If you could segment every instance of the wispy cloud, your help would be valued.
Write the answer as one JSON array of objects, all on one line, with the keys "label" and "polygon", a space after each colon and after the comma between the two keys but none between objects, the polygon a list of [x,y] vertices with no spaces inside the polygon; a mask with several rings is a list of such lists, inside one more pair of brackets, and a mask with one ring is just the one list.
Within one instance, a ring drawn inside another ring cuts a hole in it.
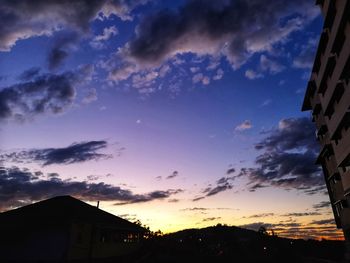
[{"label": "wispy cloud", "polygon": [[251,129],[253,126],[250,120],[246,120],[237,126],[235,128],[236,131],[243,131]]},{"label": "wispy cloud", "polygon": [[148,202],[155,200],[165,199],[183,191],[179,189],[158,190],[143,194],[136,194],[127,189],[103,183],[93,183],[84,181],[64,180],[60,179],[59,175],[52,177],[48,180],[43,178],[44,173],[34,173],[27,169],[21,169],[17,167],[0,167],[0,183],[1,187],[0,204],[0,210],[8,209],[59,195],[71,195],[83,200],[90,201],[118,201],[118,205],[135,203]]},{"label": "wispy cloud", "polygon": [[0,161],[8,161],[17,163],[30,162],[36,162],[43,165],[43,166],[55,164],[68,164],[84,162],[92,160],[98,161],[97,160],[110,158],[113,156],[109,154],[98,153],[99,150],[106,149],[108,145],[107,141],[89,141],[85,142],[74,143],[66,147],[60,148],[53,148],[35,149],[25,150],[17,152],[5,153],[0,155]]}]

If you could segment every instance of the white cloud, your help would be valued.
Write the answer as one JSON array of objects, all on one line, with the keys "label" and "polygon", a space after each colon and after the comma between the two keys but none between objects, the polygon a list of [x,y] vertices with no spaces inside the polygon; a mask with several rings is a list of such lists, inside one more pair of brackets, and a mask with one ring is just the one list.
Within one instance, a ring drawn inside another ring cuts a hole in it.
[{"label": "white cloud", "polygon": [[94,48],[99,49],[101,49],[105,47],[105,42],[111,38],[112,37],[117,35],[118,34],[118,30],[115,26],[111,26],[111,27],[104,28],[102,34],[95,36],[91,42],[90,41],[90,45]]},{"label": "white cloud", "polygon": [[210,84],[210,79],[209,77],[202,74],[202,73],[198,73],[196,74],[192,77],[192,81],[194,84],[199,83],[203,83],[201,84],[206,85]]},{"label": "white cloud", "polygon": [[236,131],[244,131],[252,128],[253,126],[250,120],[246,120],[237,126],[235,128]]},{"label": "white cloud", "polygon": [[245,77],[246,77],[251,80],[261,78],[265,77],[262,75],[264,74],[262,74],[250,69],[249,69],[245,71]]},{"label": "white cloud", "polygon": [[216,71],[216,75],[213,76],[213,80],[218,80],[222,79],[223,75],[224,75],[224,71],[220,68]]},{"label": "white cloud", "polygon": [[269,59],[264,55],[261,55],[260,58],[260,66],[262,70],[263,71],[270,72],[268,73],[274,74],[278,73],[284,70],[285,68],[286,67],[276,61]]}]

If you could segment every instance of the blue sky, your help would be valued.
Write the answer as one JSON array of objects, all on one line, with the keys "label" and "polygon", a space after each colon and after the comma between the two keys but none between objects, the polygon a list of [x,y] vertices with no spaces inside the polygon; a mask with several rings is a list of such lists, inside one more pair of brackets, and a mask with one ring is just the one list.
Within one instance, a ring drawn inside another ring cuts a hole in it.
[{"label": "blue sky", "polygon": [[321,171],[314,163],[318,148],[309,114],[301,112],[301,104],[313,61],[323,21],[318,8],[312,1],[259,0],[187,1],[126,0],[84,1],[13,1],[0,0],[0,31],[0,134],[1,152],[0,187],[5,192],[0,209],[5,210],[56,195],[69,194],[92,203],[101,200],[102,209],[131,220],[139,219],[153,229],[160,229],[166,232],[221,223],[252,228],[264,224],[284,236],[308,238],[339,238],[341,233],[335,230]]}]

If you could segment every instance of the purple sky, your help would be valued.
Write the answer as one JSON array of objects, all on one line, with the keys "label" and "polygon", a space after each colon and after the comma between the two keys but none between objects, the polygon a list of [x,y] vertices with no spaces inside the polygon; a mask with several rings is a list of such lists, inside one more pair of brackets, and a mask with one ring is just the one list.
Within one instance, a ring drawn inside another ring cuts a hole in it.
[{"label": "purple sky", "polygon": [[56,195],[69,194],[94,204],[100,199],[102,209],[131,220],[139,219],[154,230],[160,229],[165,232],[220,223],[256,228],[263,224],[284,236],[337,238],[341,235],[335,228],[321,169],[314,165],[318,147],[309,115],[301,112],[301,105],[323,22],[320,12],[313,0],[267,0],[177,1],[137,0],[18,1],[0,0],[0,191],[0,210],[6,210]]}]

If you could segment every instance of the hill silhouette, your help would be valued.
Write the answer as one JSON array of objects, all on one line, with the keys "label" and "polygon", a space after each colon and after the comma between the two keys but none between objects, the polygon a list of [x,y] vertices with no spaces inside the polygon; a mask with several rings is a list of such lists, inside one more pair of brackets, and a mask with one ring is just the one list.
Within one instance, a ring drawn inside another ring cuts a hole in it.
[{"label": "hill silhouette", "polygon": [[123,262],[155,263],[160,262],[174,263],[181,262],[295,262],[306,263],[321,262],[325,263],[338,262],[343,262],[342,258],[344,254],[344,241],[333,241],[299,240],[276,237],[249,230],[231,226],[216,225],[216,226],[199,229],[188,229],[158,237],[145,241],[143,245],[137,252],[130,256],[124,258]]}]

